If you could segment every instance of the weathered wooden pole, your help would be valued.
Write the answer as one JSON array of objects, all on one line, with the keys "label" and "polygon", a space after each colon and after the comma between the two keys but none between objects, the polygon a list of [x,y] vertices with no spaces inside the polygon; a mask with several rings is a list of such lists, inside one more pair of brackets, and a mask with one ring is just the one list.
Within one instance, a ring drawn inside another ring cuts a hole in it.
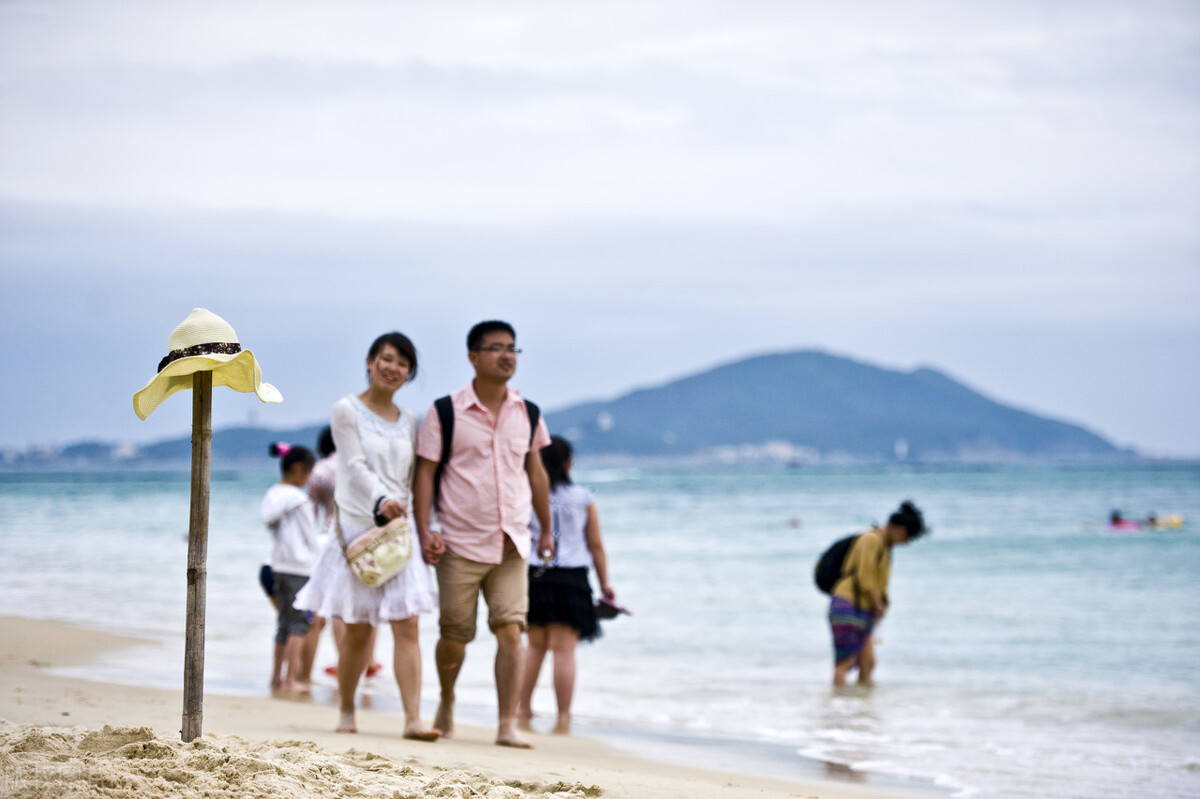
[{"label": "weathered wooden pole", "polygon": [[190,742],[202,734],[205,642],[206,570],[210,488],[212,371],[203,370],[193,373],[193,402],[190,516],[188,541],[186,627],[182,729],[182,742]]}]

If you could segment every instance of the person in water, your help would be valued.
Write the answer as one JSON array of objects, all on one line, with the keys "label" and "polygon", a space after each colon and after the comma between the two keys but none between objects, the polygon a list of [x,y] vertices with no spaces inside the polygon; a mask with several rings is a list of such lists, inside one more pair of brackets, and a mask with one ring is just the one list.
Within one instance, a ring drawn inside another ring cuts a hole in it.
[{"label": "person in water", "polygon": [[835,687],[843,687],[850,672],[857,667],[859,674],[858,683],[870,686],[876,662],[872,631],[889,609],[888,589],[892,549],[916,539],[927,532],[922,513],[909,501],[905,501],[882,527],[875,527],[857,536],[846,556],[841,576],[832,591],[829,618],[833,641],[835,661],[833,683]]}]

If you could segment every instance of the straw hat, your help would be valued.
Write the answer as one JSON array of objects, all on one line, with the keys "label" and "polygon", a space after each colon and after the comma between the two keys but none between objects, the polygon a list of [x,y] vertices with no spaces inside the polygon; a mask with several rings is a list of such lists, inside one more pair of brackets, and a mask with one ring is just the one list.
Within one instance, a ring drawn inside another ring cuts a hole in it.
[{"label": "straw hat", "polygon": [[157,375],[132,397],[135,412],[143,421],[170,395],[193,386],[193,373],[210,370],[214,387],[223,385],[244,393],[254,392],[263,402],[281,403],[283,397],[274,386],[262,381],[261,370],[251,351],[242,349],[233,328],[224,320],[208,310],[196,308],[168,337],[168,354],[160,361]]}]

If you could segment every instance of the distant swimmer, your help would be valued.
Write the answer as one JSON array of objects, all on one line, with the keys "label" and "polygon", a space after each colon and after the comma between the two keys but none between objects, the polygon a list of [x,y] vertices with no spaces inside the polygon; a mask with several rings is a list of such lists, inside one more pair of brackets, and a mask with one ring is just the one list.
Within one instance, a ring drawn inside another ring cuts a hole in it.
[{"label": "distant swimmer", "polygon": [[1146,529],[1182,529],[1183,519],[1182,515],[1176,513],[1161,515],[1151,512],[1142,520],[1125,519],[1119,510],[1115,510],[1110,514],[1109,525],[1110,530],[1125,532]]},{"label": "distant swimmer", "polygon": [[1139,521],[1130,519],[1125,519],[1119,510],[1113,510],[1110,515],[1109,526],[1111,530],[1124,532],[1140,530],[1142,525]]}]

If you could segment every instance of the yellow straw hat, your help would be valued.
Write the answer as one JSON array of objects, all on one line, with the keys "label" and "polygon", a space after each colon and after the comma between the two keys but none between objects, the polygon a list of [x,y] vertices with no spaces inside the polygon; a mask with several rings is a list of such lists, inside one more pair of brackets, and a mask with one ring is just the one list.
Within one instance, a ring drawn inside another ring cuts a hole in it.
[{"label": "yellow straw hat", "polygon": [[157,375],[132,397],[135,412],[143,421],[170,395],[193,386],[193,373],[211,370],[213,386],[223,385],[244,393],[254,392],[263,402],[281,403],[283,397],[273,385],[263,382],[260,368],[251,351],[242,349],[233,328],[222,318],[205,309],[196,308],[168,337],[168,353],[160,362]]}]

